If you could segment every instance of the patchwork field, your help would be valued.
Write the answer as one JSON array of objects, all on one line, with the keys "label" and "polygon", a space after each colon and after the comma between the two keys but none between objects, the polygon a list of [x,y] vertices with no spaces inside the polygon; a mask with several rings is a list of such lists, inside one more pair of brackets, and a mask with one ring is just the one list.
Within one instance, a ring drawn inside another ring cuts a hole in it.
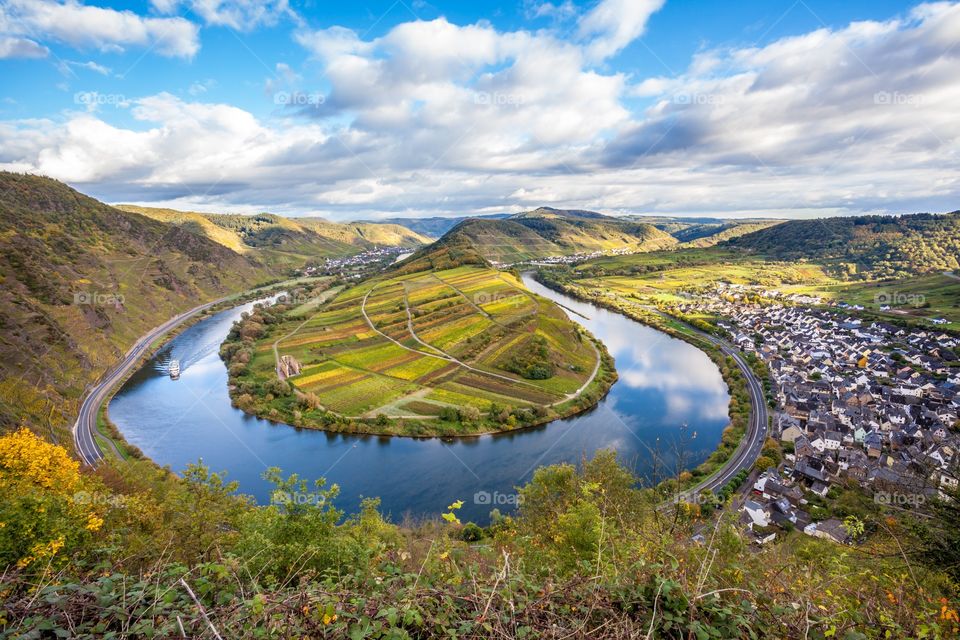
[{"label": "patchwork field", "polygon": [[[302,369],[286,379],[300,405],[296,410],[282,394],[271,393],[268,402],[251,402],[261,409],[295,412],[301,425],[329,428],[332,421],[376,424],[381,432],[411,432],[416,435],[495,431],[545,420],[582,408],[584,391],[596,392],[612,383],[612,366],[599,346],[556,305],[529,292],[513,274],[477,266],[464,266],[442,271],[431,271],[374,280],[343,290],[318,305],[285,310],[279,319],[251,319],[269,327],[255,344],[243,374],[237,376],[237,385],[271,391],[269,380],[277,381],[279,359],[290,356]],[[403,424],[416,426],[404,431]]]},{"label": "patchwork field", "polygon": [[607,257],[585,262],[568,271],[568,275],[581,286],[639,299],[650,304],[673,304],[685,302],[687,297],[721,282],[776,290],[785,295],[798,294],[819,296],[826,302],[841,302],[863,306],[866,312],[880,319],[906,321],[929,327],[933,318],[948,320],[945,328],[960,329],[960,276],[953,273],[919,275],[896,279],[872,280],[843,280],[829,273],[823,265],[805,261],[785,262],[769,260],[723,248],[713,248]]}]

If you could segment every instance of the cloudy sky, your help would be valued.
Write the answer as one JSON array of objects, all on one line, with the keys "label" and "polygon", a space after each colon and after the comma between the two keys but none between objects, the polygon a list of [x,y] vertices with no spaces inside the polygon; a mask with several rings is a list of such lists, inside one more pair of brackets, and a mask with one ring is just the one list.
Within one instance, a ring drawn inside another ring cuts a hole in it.
[{"label": "cloudy sky", "polygon": [[0,0],[0,169],[49,174],[107,202],[151,203],[198,210],[322,215],[339,220],[385,216],[460,215],[521,210],[543,205],[643,214],[794,217],[879,212],[960,210],[960,4],[846,0],[683,0],[479,0],[475,2],[279,0],[145,0],[140,2]]}]

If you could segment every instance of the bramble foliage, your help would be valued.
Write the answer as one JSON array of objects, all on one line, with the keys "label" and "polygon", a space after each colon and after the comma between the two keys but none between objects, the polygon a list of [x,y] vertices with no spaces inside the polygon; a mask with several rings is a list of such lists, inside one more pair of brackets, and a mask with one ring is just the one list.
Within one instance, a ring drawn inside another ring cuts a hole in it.
[{"label": "bramble foliage", "polygon": [[[750,550],[729,517],[701,521],[694,512],[678,520],[607,451],[579,465],[542,467],[521,491],[520,511],[513,515],[492,514],[490,527],[458,522],[459,500],[448,506],[449,519],[399,527],[382,519],[376,501],[366,501],[358,514],[346,518],[334,505],[338,488],[269,470],[265,476],[275,484],[273,504],[258,507],[232,494],[233,485],[198,463],[179,479],[142,461],[102,466],[93,477],[80,474],[74,465],[64,465],[67,487],[96,483],[104,520],[101,532],[76,539],[58,567],[18,567],[10,557],[0,583],[0,635],[19,637],[212,637],[215,629],[224,638],[348,637],[355,638],[742,638],[948,638],[957,636],[957,587],[941,572],[910,563],[897,549],[911,545],[910,530],[897,520],[868,523],[877,532],[855,550],[794,533],[781,543]],[[48,470],[33,463],[35,458],[69,462],[58,448],[20,436],[29,446],[9,446],[11,435],[1,440],[5,483],[10,469]],[[50,500],[62,494],[61,487],[27,480],[6,486],[3,500],[32,494]],[[873,515],[844,519],[857,529]],[[691,541],[694,530],[704,533],[704,542]],[[38,449],[41,456],[7,455]]]}]

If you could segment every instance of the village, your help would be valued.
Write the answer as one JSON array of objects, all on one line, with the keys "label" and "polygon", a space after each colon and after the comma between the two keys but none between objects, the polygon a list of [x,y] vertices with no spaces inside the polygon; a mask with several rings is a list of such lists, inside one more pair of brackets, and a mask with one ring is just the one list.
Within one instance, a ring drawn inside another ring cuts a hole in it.
[{"label": "village", "polygon": [[317,276],[324,275],[337,276],[347,280],[359,280],[373,272],[378,271],[406,257],[412,253],[409,248],[385,246],[366,250],[360,253],[348,256],[335,258],[327,258],[316,264],[308,265],[296,273],[301,276]]},{"label": "village", "polygon": [[879,509],[909,510],[922,517],[930,500],[957,489],[960,440],[960,368],[957,337],[934,328],[910,328],[858,318],[850,305],[837,304],[824,308],[809,307],[822,302],[814,296],[785,296],[740,285],[720,285],[673,308],[682,315],[711,314],[724,319],[717,324],[737,346],[762,358],[771,374],[772,435],[778,438],[784,453],[783,462],[757,474],[740,506],[740,523],[759,545],[775,539],[780,532],[795,530],[840,543],[853,543],[857,533],[830,504],[841,491],[856,488]]}]

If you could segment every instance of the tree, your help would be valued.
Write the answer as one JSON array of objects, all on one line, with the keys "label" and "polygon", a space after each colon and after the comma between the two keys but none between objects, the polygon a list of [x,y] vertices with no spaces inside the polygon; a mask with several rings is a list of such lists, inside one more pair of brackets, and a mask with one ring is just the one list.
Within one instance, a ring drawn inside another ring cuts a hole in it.
[{"label": "tree", "polygon": [[0,438],[0,554],[0,565],[29,569],[63,561],[94,533],[100,530],[108,501],[99,499],[107,495],[81,474],[78,462],[72,459],[64,448],[44,441],[25,427]]}]

